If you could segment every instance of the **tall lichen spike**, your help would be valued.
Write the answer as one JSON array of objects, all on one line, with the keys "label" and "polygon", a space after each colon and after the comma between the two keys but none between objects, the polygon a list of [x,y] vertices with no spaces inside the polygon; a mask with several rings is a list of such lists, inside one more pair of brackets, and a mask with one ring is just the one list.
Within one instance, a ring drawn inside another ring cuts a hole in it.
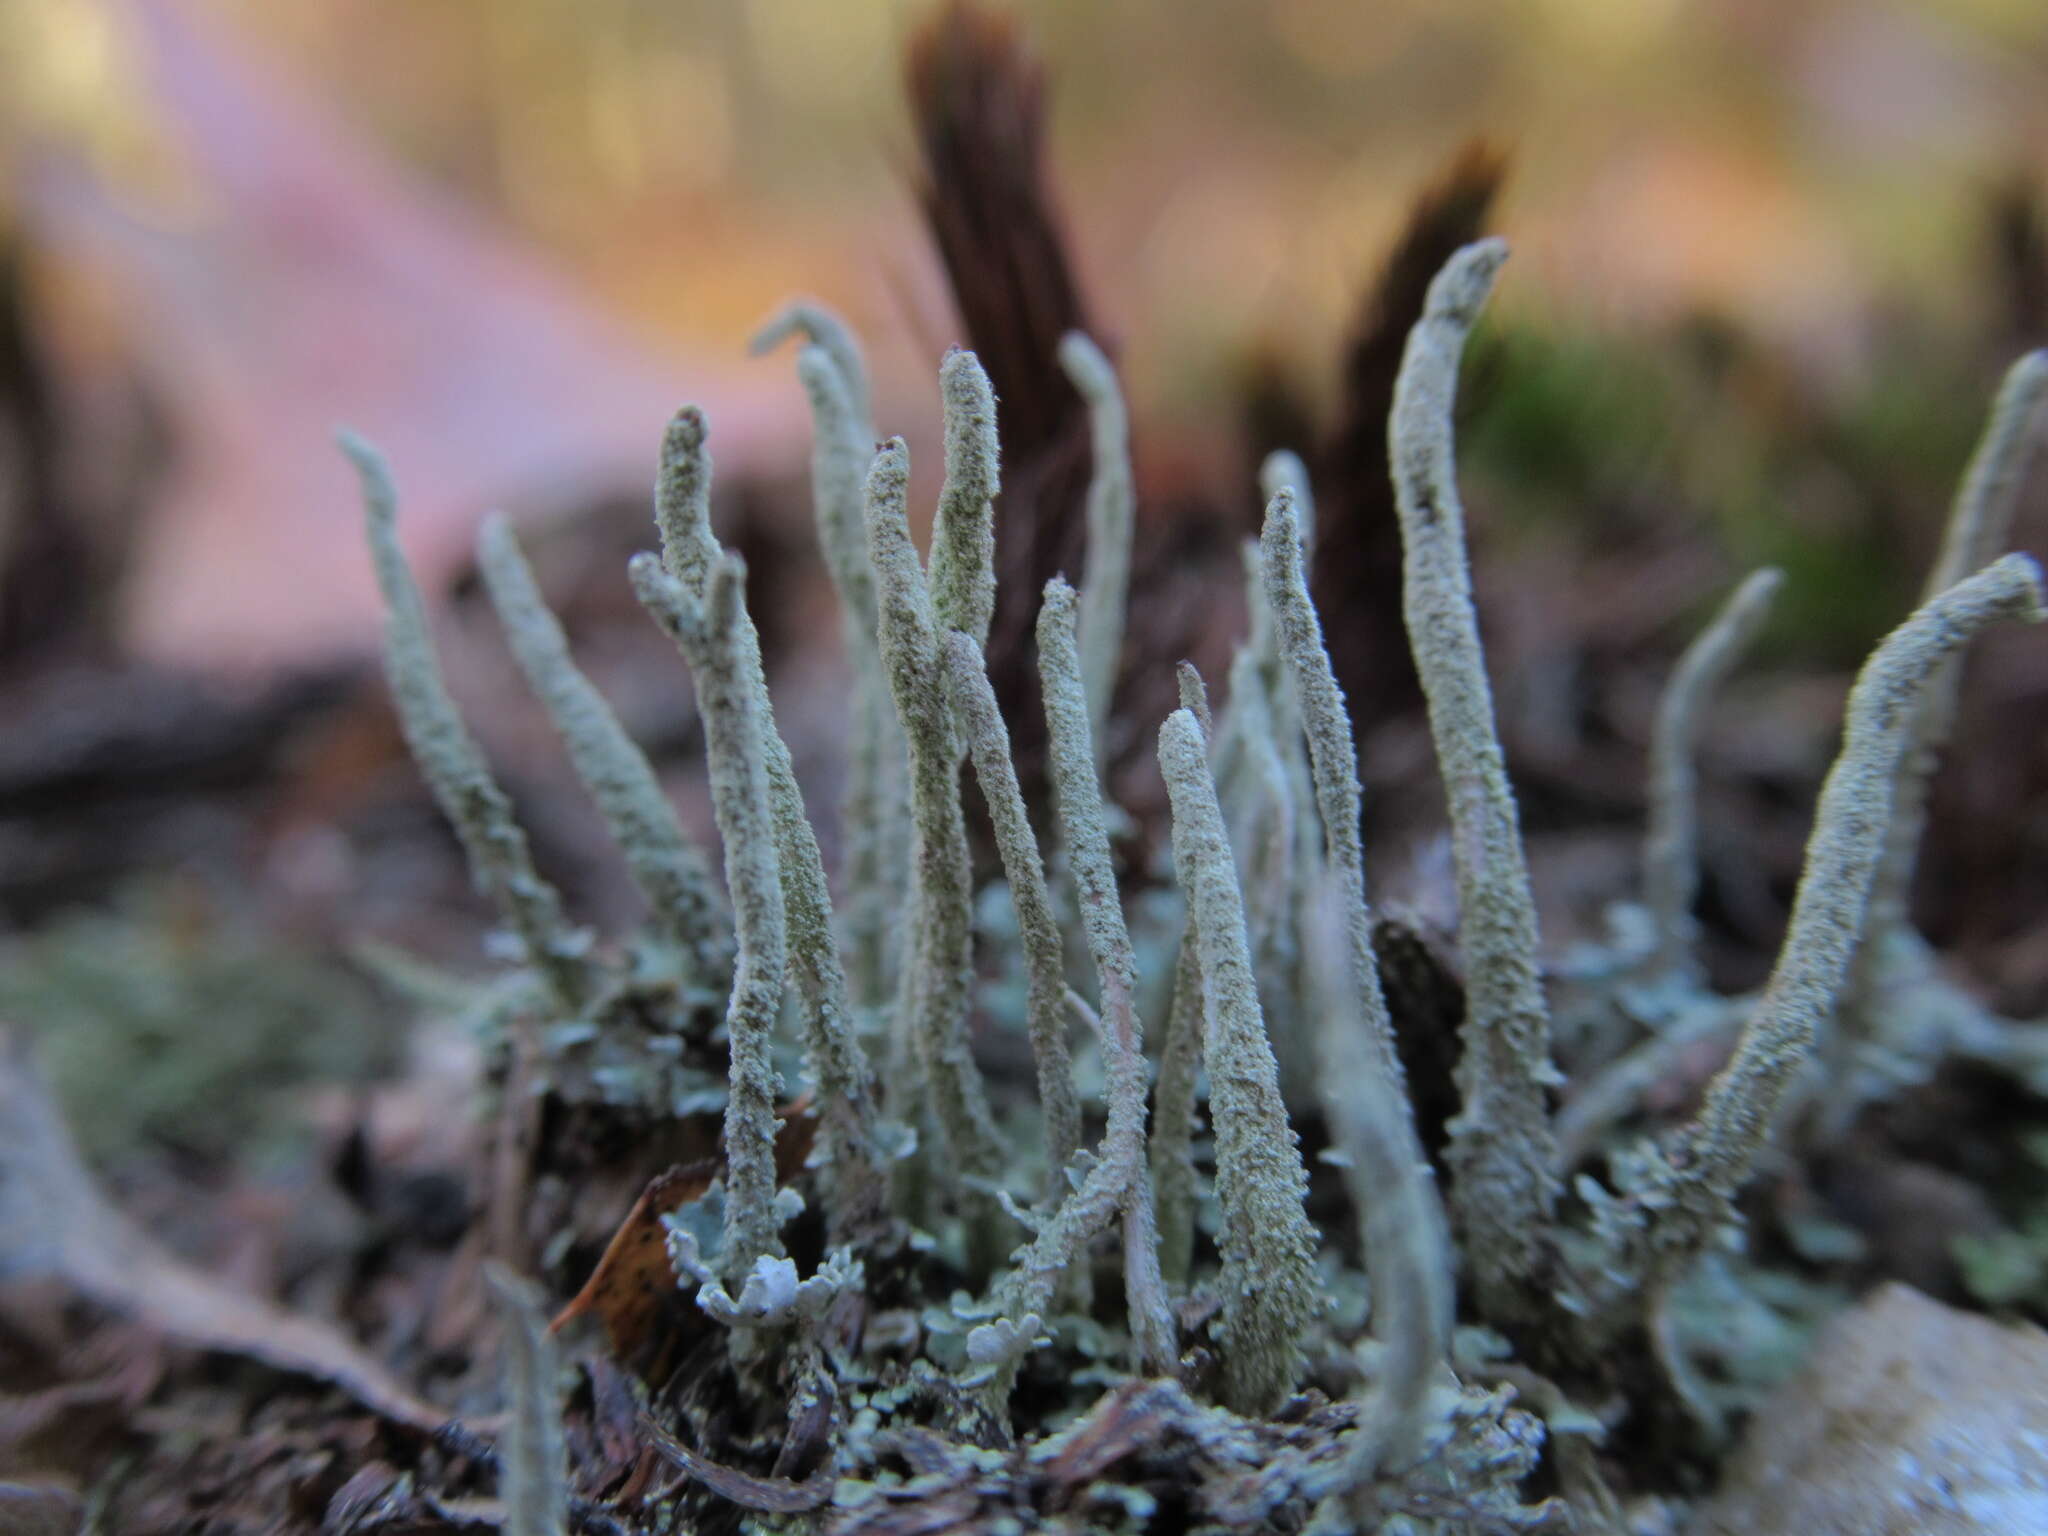
[{"label": "tall lichen spike", "polygon": [[473,879],[493,900],[560,1007],[573,1016],[589,993],[588,935],[569,926],[558,891],[535,870],[524,833],[446,687],[434,649],[423,601],[396,537],[396,491],[383,457],[361,437],[343,430],[336,440],[359,474],[365,501],[368,538],[386,608],[385,653],[387,675],[410,752],[465,849]]},{"label": "tall lichen spike", "polygon": [[1299,1373],[1302,1336],[1325,1303],[1314,1263],[1316,1236],[1305,1215],[1306,1175],[1281,1096],[1277,1069],[1256,992],[1236,871],[1207,761],[1206,742],[1191,710],[1170,713],[1159,735],[1159,759],[1172,807],[1174,867],[1189,901],[1204,987],[1204,1049],[1216,1142],[1216,1187],[1221,1210],[1223,1398],[1242,1413],[1271,1412],[1293,1388]]},{"label": "tall lichen spike", "polygon": [[523,674],[547,710],[581,780],[604,816],[653,917],[655,927],[692,961],[692,973],[701,978],[723,976],[731,961],[730,919],[704,855],[685,832],[645,756],[622,727],[607,702],[577,666],[559,622],[547,606],[508,521],[495,514],[485,520],[478,537],[479,563],[489,595]]},{"label": "tall lichen spike", "polygon": [[1460,249],[1431,283],[1422,316],[1410,333],[1396,385],[1390,425],[1390,457],[1404,546],[1404,612],[1450,812],[1467,996],[1462,1052],[1456,1074],[1463,1105],[1449,1127],[1453,1212],[1486,1314],[1511,1321],[1540,1305],[1540,1277],[1555,1199],[1554,1142],[1545,1094],[1559,1079],[1550,1058],[1550,1021],[1539,973],[1537,920],[1514,798],[1507,778],[1472,596],[1453,451],[1453,410],[1463,346],[1508,251],[1496,238]]}]

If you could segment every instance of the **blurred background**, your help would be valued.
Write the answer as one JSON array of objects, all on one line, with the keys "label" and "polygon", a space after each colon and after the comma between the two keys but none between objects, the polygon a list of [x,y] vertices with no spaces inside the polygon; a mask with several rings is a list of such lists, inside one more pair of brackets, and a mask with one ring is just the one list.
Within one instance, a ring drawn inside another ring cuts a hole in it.
[{"label": "blurred background", "polygon": [[[352,480],[330,439],[345,421],[386,448],[456,688],[580,915],[618,932],[634,902],[470,589],[468,541],[488,507],[514,515],[590,669],[659,760],[691,825],[711,836],[686,679],[625,591],[663,421],[686,398],[711,413],[721,527],[748,555],[786,730],[830,841],[844,704],[835,625],[809,537],[807,420],[788,357],[748,358],[751,330],[797,293],[839,308],[869,347],[880,431],[911,438],[922,505],[936,488],[937,358],[955,342],[984,350],[1011,420],[1060,419],[1044,320],[1087,324],[1116,354],[1131,396],[1144,525],[1118,792],[1144,818],[1158,681],[1181,653],[1220,671],[1238,626],[1235,540],[1256,525],[1255,464],[1275,445],[1307,452],[1333,511],[1319,591],[1338,595],[1367,772],[1375,877],[1427,904],[1438,810],[1389,597],[1381,399],[1423,256],[1454,234],[1505,233],[1516,251],[1467,373],[1462,454],[1500,704],[1558,946],[1629,888],[1646,725],[1668,660],[1740,570],[1776,561],[1792,580],[1753,677],[1732,692],[1707,763],[1717,828],[1707,900],[1724,983],[1753,983],[1773,948],[1850,667],[1907,608],[2002,367],[2048,335],[2048,11],[2035,0],[1424,0],[1018,4],[972,21],[929,0],[0,0],[0,960],[0,1015],[32,1029],[100,1155],[174,1152],[188,1172],[246,1152],[203,1106],[214,1082],[279,1093],[278,1134],[303,1136],[305,1096],[392,1070],[403,1020],[346,957],[377,937],[474,970],[486,921],[403,754],[374,669],[377,609]],[[1926,926],[2011,1010],[2048,1008],[2048,676],[2022,635],[1985,646],[1923,883]],[[1041,580],[1077,513],[1051,470],[1005,519]],[[2021,517],[2027,548],[2048,536],[2037,491]]]}]

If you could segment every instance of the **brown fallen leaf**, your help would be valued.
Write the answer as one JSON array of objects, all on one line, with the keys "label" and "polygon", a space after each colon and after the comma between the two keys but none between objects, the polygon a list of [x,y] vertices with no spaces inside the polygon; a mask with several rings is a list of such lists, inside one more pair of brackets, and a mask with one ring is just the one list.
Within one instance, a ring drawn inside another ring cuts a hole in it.
[{"label": "brown fallen leaf", "polygon": [[603,1325],[614,1356],[627,1360],[637,1358],[651,1338],[663,1308],[678,1294],[677,1279],[669,1260],[662,1217],[705,1193],[721,1168],[718,1160],[709,1159],[668,1169],[650,1181],[612,1237],[584,1286],[560,1311],[549,1326],[556,1333],[581,1316],[595,1315]]},{"label": "brown fallen leaf", "polygon": [[0,1027],[0,1142],[0,1279],[55,1279],[115,1312],[131,1317],[179,1342],[251,1358],[278,1370],[310,1377],[341,1388],[370,1410],[392,1421],[430,1432],[448,1416],[412,1393],[398,1378],[336,1329],[225,1286],[163,1248],[102,1196],[87,1170],[21,1035]]},{"label": "brown fallen leaf", "polygon": [[[701,1198],[722,1169],[722,1158],[709,1158],[668,1169],[651,1180],[614,1233],[583,1287],[556,1315],[549,1330],[556,1333],[580,1317],[594,1314],[603,1325],[614,1357],[636,1362],[654,1339],[661,1314],[678,1294],[678,1280],[667,1256],[667,1233],[661,1218],[691,1200]],[[816,1121],[807,1096],[784,1109],[776,1143],[777,1180],[786,1182],[802,1169],[815,1141]]]}]

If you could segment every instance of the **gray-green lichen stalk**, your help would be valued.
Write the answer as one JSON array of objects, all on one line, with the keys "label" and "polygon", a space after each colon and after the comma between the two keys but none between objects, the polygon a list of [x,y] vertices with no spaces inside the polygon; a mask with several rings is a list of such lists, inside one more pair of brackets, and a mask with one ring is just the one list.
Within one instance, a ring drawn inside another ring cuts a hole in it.
[{"label": "gray-green lichen stalk", "polygon": [[1550,1059],[1549,1014],[1539,975],[1537,921],[1513,794],[1508,784],[1472,598],[1452,442],[1453,407],[1462,348],[1507,253],[1504,242],[1490,239],[1459,250],[1429,287],[1423,315],[1411,332],[1398,376],[1390,425],[1390,457],[1404,544],[1404,612],[1450,811],[1468,1009],[1457,1076],[1463,1106],[1451,1125],[1452,1208],[1464,1252],[1489,1315],[1527,1313],[1544,1261],[1543,1246],[1556,1198],[1547,1093],[1559,1080]]},{"label": "gray-green lichen stalk", "polygon": [[1645,1229],[1645,1270],[1654,1292],[1669,1283],[1733,1217],[1732,1203],[1769,1140],[1776,1111],[1795,1077],[1811,1059],[1815,1041],[1838,1003],[1863,925],[1872,882],[1883,853],[1893,786],[1901,757],[1909,749],[1925,688],[1942,666],[1982,629],[2006,619],[2038,622],[2043,618],[2041,574],[2028,557],[2010,554],[1930,600],[1883,642],[1860,673],[1849,700],[1843,746],[1822,791],[1785,943],[1766,989],[1744,1028],[1735,1056],[1710,1085],[1703,1108],[1676,1156],[1639,1195],[1651,1215]]},{"label": "gray-green lichen stalk", "polygon": [[866,373],[859,346],[840,319],[818,305],[802,303],[791,306],[755,336],[754,351],[767,351],[792,334],[807,338],[796,360],[813,421],[812,475],[814,512],[821,554],[841,605],[847,655],[853,678],[847,781],[842,807],[848,976],[854,1002],[876,1010],[886,1003],[895,973],[893,914],[900,910],[907,877],[909,834],[901,736],[895,720],[877,643],[876,604],[865,529],[864,484],[875,441]]},{"label": "gray-green lichen stalk", "polygon": [[1089,408],[1093,465],[1086,503],[1087,562],[1079,595],[1079,628],[1083,685],[1087,699],[1089,724],[1100,767],[1108,750],[1110,714],[1122,645],[1134,526],[1135,499],[1129,446],[1127,413],[1114,369],[1101,349],[1088,337],[1076,331],[1063,338],[1058,349],[1059,362]]},{"label": "gray-green lichen stalk", "polygon": [[1109,1120],[1102,1157],[1079,1196],[1099,1207],[1111,1201],[1122,1210],[1127,1306],[1139,1358],[1154,1372],[1171,1371],[1176,1358],[1175,1338],[1160,1271],[1154,1206],[1145,1157],[1144,1099],[1147,1073],[1136,1007],[1136,959],[1111,861],[1106,809],[1095,767],[1097,751],[1089,726],[1073,589],[1057,577],[1046,587],[1037,626],[1041,684],[1048,727],[1049,767],[1087,946],[1095,966],[1099,1000],[1099,1031],[1109,1076]]},{"label": "gray-green lichen stalk", "polygon": [[[734,639],[736,660],[751,689],[754,715],[766,768],[789,960],[797,979],[803,1014],[806,1059],[819,1090],[833,1176],[846,1194],[842,1218],[858,1223],[879,1200],[880,1154],[876,1144],[870,1067],[854,1032],[823,862],[786,746],[776,725],[761,660],[758,630],[740,602]],[[664,437],[656,491],[656,518],[665,569],[700,608],[707,602],[710,580],[723,555],[710,519],[711,467],[702,412],[688,405],[674,416]]]},{"label": "gray-green lichen stalk", "polygon": [[900,439],[893,439],[876,458],[868,474],[866,503],[870,553],[876,579],[881,653],[908,744],[913,827],[911,920],[904,934],[907,952],[897,1028],[912,1044],[943,1136],[961,1171],[992,1176],[1003,1161],[979,1068],[969,1052],[966,1033],[972,992],[972,921],[969,856],[958,790],[958,752],[941,674],[938,634],[925,573],[910,535],[907,517],[908,453]]},{"label": "gray-green lichen stalk", "polygon": [[704,721],[713,808],[725,850],[726,875],[735,917],[739,951],[726,1018],[730,1057],[730,1088],[725,1117],[726,1193],[723,1255],[728,1278],[737,1284],[760,1256],[780,1256],[774,1153],[779,1083],[772,1064],[772,1039],[784,992],[787,940],[759,703],[742,636],[744,566],[735,556],[721,556],[710,572],[701,603],[651,557],[642,555],[630,567],[637,594],[685,655],[696,681],[699,708]]},{"label": "gray-green lichen stalk", "polygon": [[1073,1081],[1063,937],[1053,908],[1043,861],[1010,750],[1010,738],[986,672],[981,648],[970,634],[956,629],[944,637],[945,684],[955,720],[963,732],[990,817],[998,851],[1016,913],[1026,974],[1026,1017],[1036,1066],[1049,1162],[1049,1196],[1056,1204],[1064,1189],[1065,1169],[1081,1144],[1082,1112]]},{"label": "gray-green lichen stalk", "polygon": [[1188,898],[1203,989],[1203,1050],[1217,1143],[1217,1189],[1223,1220],[1220,1234],[1224,1401],[1242,1413],[1270,1412],[1283,1400],[1298,1378],[1301,1337],[1325,1304],[1314,1266],[1316,1235],[1305,1215],[1306,1176],[1280,1091],[1277,1069],[1257,996],[1236,872],[1207,760],[1207,742],[1192,711],[1183,708],[1170,715],[1160,732],[1159,757],[1173,811],[1174,867]]},{"label": "gray-green lichen stalk", "polygon": [[732,964],[731,920],[703,854],[685,833],[645,756],[631,740],[604,699],[576,665],[559,622],[546,605],[507,520],[495,514],[485,520],[478,539],[478,560],[487,590],[520,669],[551,715],[580,779],[603,814],[650,909],[654,927],[687,956],[693,976],[719,975]]},{"label": "gray-green lichen stalk", "polygon": [[504,1391],[508,1406],[499,1454],[506,1536],[566,1536],[569,1517],[569,1483],[566,1445],[557,1380],[557,1358],[538,1287],[494,1263],[486,1263],[483,1276],[502,1317]]},{"label": "gray-green lichen stalk", "polygon": [[338,442],[361,476],[371,551],[386,607],[385,666],[408,747],[441,808],[461,840],[477,885],[495,901],[537,972],[544,978],[558,1007],[573,1016],[587,1000],[591,984],[587,934],[569,926],[558,891],[535,871],[524,833],[447,690],[434,649],[422,599],[398,542],[396,495],[388,467],[373,447],[352,433],[343,432]]},{"label": "gray-green lichen stalk", "polygon": [[[1929,600],[1981,569],[2009,547],[2014,516],[2027,466],[2037,447],[2043,402],[2048,400],[2048,351],[2035,351],[2021,358],[2007,373],[1995,399],[1988,424],[1962,479],[1939,552],[1924,585],[1922,601]],[[1925,823],[1928,788],[1952,727],[1960,688],[1961,657],[1943,663],[1927,684],[1895,787],[1886,850],[1873,884],[1867,932],[1879,939],[1906,927],[1908,888]]]},{"label": "gray-green lichen stalk", "polygon": [[1684,652],[1661,698],[1649,753],[1649,823],[1643,851],[1644,902],[1652,919],[1656,945],[1655,964],[1666,971],[1683,972],[1692,964],[1694,925],[1692,910],[1698,892],[1697,755],[1708,703],[1760,630],[1783,579],[1780,571],[1768,568],[1746,577],[1709,625]]}]

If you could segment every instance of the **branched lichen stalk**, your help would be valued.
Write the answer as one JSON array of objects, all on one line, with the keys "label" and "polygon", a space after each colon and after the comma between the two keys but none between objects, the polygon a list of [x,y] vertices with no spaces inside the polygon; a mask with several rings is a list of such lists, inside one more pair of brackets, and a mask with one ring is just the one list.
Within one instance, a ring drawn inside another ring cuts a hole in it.
[{"label": "branched lichen stalk", "polygon": [[2040,571],[2026,556],[2009,555],[1926,603],[1882,642],[1860,673],[1850,695],[1842,747],[1822,790],[1784,945],[1768,985],[1744,1028],[1735,1055],[1710,1085],[1701,1112],[1656,1188],[1645,1193],[1649,1275],[1653,1291],[1670,1281],[1732,1216],[1732,1199],[1749,1177],[1785,1092],[1811,1055],[1818,1032],[1837,1004],[1862,927],[1873,876],[1882,855],[1897,763],[1912,741],[1920,703],[1930,680],[1976,633],[2000,620],[2043,618]]},{"label": "branched lichen stalk", "polygon": [[385,645],[386,670],[408,747],[442,810],[462,842],[475,883],[493,900],[565,1015],[573,1016],[588,998],[587,936],[569,925],[557,890],[534,869],[526,837],[447,689],[434,651],[422,598],[397,540],[395,492],[387,465],[375,449],[354,433],[342,432],[337,441],[358,472],[364,493],[369,543],[386,608]]},{"label": "branched lichen stalk", "polygon": [[500,1495],[506,1536],[566,1536],[569,1511],[569,1484],[555,1351],[537,1288],[494,1262],[485,1264],[484,1275],[502,1316],[503,1377],[506,1408],[499,1447]]},{"label": "branched lichen stalk", "polygon": [[1159,757],[1171,804],[1175,870],[1190,905],[1203,983],[1205,1055],[1215,1136],[1223,1266],[1221,1281],[1222,1399],[1240,1414],[1270,1413],[1291,1391],[1298,1376],[1302,1335],[1321,1309],[1322,1290],[1314,1265],[1316,1235],[1305,1215],[1306,1176],[1281,1095],[1277,1071],[1256,992],[1236,872],[1208,764],[1205,740],[1191,711],[1171,713],[1160,732]]},{"label": "branched lichen stalk", "polygon": [[1431,283],[1422,316],[1410,333],[1396,386],[1390,424],[1390,459],[1404,542],[1404,612],[1449,807],[1460,905],[1460,945],[1466,969],[1467,1011],[1457,1075],[1463,1106],[1448,1128],[1452,1207],[1484,1312],[1507,1319],[1529,1310],[1555,1200],[1554,1148],[1544,1095],[1557,1076],[1550,1057],[1548,1012],[1539,977],[1537,919],[1514,802],[1499,741],[1471,589],[1453,452],[1453,411],[1461,351],[1507,252],[1503,241],[1485,240],[1460,249]]},{"label": "branched lichen stalk", "polygon": [[1345,1178],[1362,1230],[1371,1297],[1373,1334],[1379,1345],[1377,1369],[1351,1451],[1354,1482],[1405,1467],[1419,1451],[1434,1381],[1447,1359],[1453,1321],[1452,1253],[1441,1203],[1419,1143],[1409,1103],[1373,1066],[1373,1032],[1353,990],[1347,957],[1351,894],[1336,874],[1325,872],[1304,933],[1315,1016],[1321,1097],[1334,1145],[1346,1155]]},{"label": "branched lichen stalk", "polygon": [[[766,767],[790,961],[800,987],[807,1066],[818,1087],[832,1179],[839,1193],[834,1220],[858,1224],[879,1209],[881,1189],[875,1141],[872,1074],[849,1018],[845,973],[839,957],[822,858],[768,694],[756,627],[741,603],[735,640],[739,663],[755,694],[754,712]],[[656,519],[663,548],[663,566],[700,607],[707,601],[710,577],[723,553],[710,525],[711,466],[702,411],[685,405],[672,420],[664,437],[656,494]]]},{"label": "branched lichen stalk", "polygon": [[1108,720],[1122,648],[1134,526],[1134,491],[1125,405],[1112,364],[1095,343],[1081,332],[1063,336],[1058,351],[1059,362],[1087,405],[1090,414],[1093,466],[1086,504],[1087,547],[1079,610],[1080,648],[1090,727],[1100,765],[1108,745]]},{"label": "branched lichen stalk", "polygon": [[1308,745],[1316,804],[1323,828],[1325,860],[1347,894],[1346,938],[1353,985],[1372,1046],[1371,1060],[1385,1080],[1384,1095],[1399,1102],[1405,1091],[1382,991],[1365,897],[1365,875],[1360,827],[1361,795],[1355,747],[1347,706],[1328,655],[1319,618],[1308,593],[1304,554],[1292,492],[1282,486],[1269,505],[1261,540],[1265,594],[1279,648],[1285,659]]},{"label": "branched lichen stalk", "polygon": [[989,379],[973,353],[957,349],[947,354],[940,370],[940,383],[944,414],[945,476],[934,520],[929,564],[931,608],[939,632],[963,631],[979,646],[986,643],[995,605],[993,502],[1000,489],[995,397]]},{"label": "branched lichen stalk", "polygon": [[968,1049],[967,1026],[971,997],[971,873],[958,785],[956,742],[946,702],[932,604],[907,521],[908,455],[901,439],[892,439],[875,458],[866,483],[866,510],[870,555],[876,579],[881,653],[909,750],[913,837],[913,908],[906,934],[912,953],[903,984],[905,1017],[930,1087],[939,1128],[963,1171],[986,1175],[1000,1170],[1002,1155],[979,1070]]},{"label": "branched lichen stalk", "polygon": [[1075,590],[1061,577],[1047,583],[1036,629],[1048,740],[1048,767],[1084,932],[1097,973],[1114,1142],[1106,1132],[1103,1159],[1120,1181],[1127,1305],[1140,1359],[1147,1370],[1171,1372],[1178,1354],[1161,1276],[1153,1194],[1145,1158],[1144,1107],[1148,1075],[1135,1005],[1136,961],[1117,888],[1081,666]]},{"label": "branched lichen stalk", "polygon": [[733,960],[729,918],[704,854],[684,831],[649,762],[618,721],[608,703],[576,665],[559,622],[547,606],[508,521],[494,513],[480,528],[478,560],[487,590],[522,673],[547,710],[581,780],[603,814],[660,931],[693,961],[692,973],[701,978],[722,977]]},{"label": "branched lichen stalk", "polygon": [[1693,905],[1699,890],[1697,752],[1708,704],[1762,626],[1782,579],[1782,572],[1766,568],[1747,577],[1681,657],[1660,700],[1649,752],[1649,811],[1643,863],[1644,901],[1654,923],[1657,967],[1671,972],[1692,969]]},{"label": "branched lichen stalk", "polygon": [[832,350],[814,341],[800,349],[797,365],[813,418],[812,478],[815,519],[823,558],[840,600],[846,651],[853,676],[846,788],[842,808],[846,920],[853,996],[864,1008],[885,1003],[894,966],[890,940],[906,882],[909,839],[903,743],[892,708],[876,641],[876,609],[864,519],[864,480],[873,449],[873,432],[864,410],[865,380],[849,381]]},{"label": "branched lichen stalk", "polygon": [[730,1055],[729,1088],[724,1123],[726,1162],[725,1232],[721,1260],[730,1284],[739,1285],[762,1255],[780,1257],[774,1152],[779,1084],[772,1062],[772,1040],[785,982],[786,930],[756,689],[746,667],[743,627],[744,565],[734,556],[724,556],[711,572],[704,604],[699,604],[649,556],[641,555],[628,568],[638,596],[682,650],[692,670],[705,731],[711,797],[722,841],[739,949],[726,1021]]},{"label": "branched lichen stalk", "polygon": [[1027,989],[1026,1012],[1045,1124],[1053,1203],[1066,1191],[1065,1168],[1081,1143],[1081,1111],[1073,1080],[1062,939],[1051,903],[1040,847],[1032,830],[1010,748],[1010,739],[986,671],[981,649],[968,634],[955,629],[943,640],[946,689],[955,720],[963,731],[990,816],[1018,922],[1026,967]]},{"label": "branched lichen stalk", "polygon": [[[1981,569],[2009,547],[2014,513],[2040,433],[2043,401],[2048,398],[2048,351],[2034,351],[2009,368],[1955,498],[1938,555],[1925,583],[1923,602]],[[1925,826],[1929,787],[1953,726],[1961,685],[1961,659],[1955,659],[1930,678],[1894,788],[1892,816],[1886,851],[1872,886],[1867,931],[1873,941],[1858,960],[1859,972],[1882,963],[1883,941],[1908,929],[1911,880]]]}]

